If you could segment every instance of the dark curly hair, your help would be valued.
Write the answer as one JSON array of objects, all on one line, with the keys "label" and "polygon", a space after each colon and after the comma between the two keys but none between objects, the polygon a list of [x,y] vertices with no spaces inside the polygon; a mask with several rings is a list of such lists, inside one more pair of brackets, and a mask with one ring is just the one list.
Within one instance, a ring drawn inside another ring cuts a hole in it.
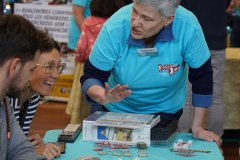
[{"label": "dark curly hair", "polygon": [[91,15],[93,16],[107,18],[111,16],[119,9],[125,5],[125,0],[92,0],[90,4]]},{"label": "dark curly hair", "polygon": [[37,29],[30,21],[26,19],[22,16],[13,14],[5,14],[7,15],[0,16],[0,66],[4,64],[5,61],[12,58],[20,58],[22,63],[24,63],[28,61],[33,60],[35,56],[35,53],[39,50],[40,52],[51,51],[54,47],[54,43],[53,39],[49,36],[47,32],[42,30]]}]

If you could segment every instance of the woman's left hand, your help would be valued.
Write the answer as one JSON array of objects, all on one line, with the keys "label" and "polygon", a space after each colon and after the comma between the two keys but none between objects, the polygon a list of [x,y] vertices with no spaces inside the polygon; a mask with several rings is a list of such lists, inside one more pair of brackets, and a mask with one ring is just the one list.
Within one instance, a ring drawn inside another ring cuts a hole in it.
[{"label": "woman's left hand", "polygon": [[41,138],[39,134],[34,134],[29,136],[28,135],[28,140],[31,142],[34,147],[35,148],[42,144],[43,144],[43,139]]},{"label": "woman's left hand", "polygon": [[35,147],[35,151],[38,155],[42,155],[45,156],[47,160],[51,160],[55,158],[60,156],[61,154],[61,150],[60,146],[54,145],[56,144],[49,143],[45,144],[43,143],[40,145],[36,148]]}]

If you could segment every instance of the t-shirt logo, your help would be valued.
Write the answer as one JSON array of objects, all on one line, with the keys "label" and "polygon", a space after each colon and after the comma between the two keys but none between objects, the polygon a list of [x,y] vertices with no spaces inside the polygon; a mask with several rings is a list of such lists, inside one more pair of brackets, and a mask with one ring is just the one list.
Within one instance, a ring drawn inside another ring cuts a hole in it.
[{"label": "t-shirt logo", "polygon": [[159,72],[166,71],[167,71],[169,75],[172,75],[179,70],[180,66],[178,63],[175,67],[173,64],[168,64],[164,65],[160,64],[158,66]]}]

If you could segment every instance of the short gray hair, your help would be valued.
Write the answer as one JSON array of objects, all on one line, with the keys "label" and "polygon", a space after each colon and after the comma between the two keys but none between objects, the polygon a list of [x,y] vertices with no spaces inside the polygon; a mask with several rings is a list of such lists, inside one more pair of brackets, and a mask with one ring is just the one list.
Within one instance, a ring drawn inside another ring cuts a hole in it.
[{"label": "short gray hair", "polygon": [[148,5],[153,7],[157,8],[162,16],[166,17],[170,16],[174,14],[181,1],[182,0],[134,0],[135,2]]}]

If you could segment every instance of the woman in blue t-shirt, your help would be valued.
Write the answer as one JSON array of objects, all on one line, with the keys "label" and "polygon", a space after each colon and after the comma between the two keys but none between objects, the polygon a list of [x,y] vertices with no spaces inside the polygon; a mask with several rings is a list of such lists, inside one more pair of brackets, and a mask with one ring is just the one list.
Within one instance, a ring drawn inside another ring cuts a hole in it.
[{"label": "woman in blue t-shirt", "polygon": [[74,51],[75,51],[76,47],[81,31],[81,27],[83,20],[89,16],[90,16],[90,4],[91,0],[73,0],[72,3],[73,7],[72,5],[73,16],[71,18],[68,33],[68,48]]},{"label": "woman in blue t-shirt", "polygon": [[98,104],[102,105],[104,110],[114,112],[124,112],[144,114],[155,114],[160,115],[161,119],[157,127],[165,127],[174,120],[178,120],[182,113],[182,109],[186,100],[186,84],[188,77],[192,85],[193,96],[192,101],[194,108],[194,118],[192,128],[192,132],[194,137],[210,141],[215,141],[220,145],[222,140],[214,133],[203,129],[203,120],[208,107],[212,105],[212,92],[213,86],[211,61],[210,54],[201,27],[196,18],[192,13],[179,5],[180,0],[134,0],[134,3],[122,8],[107,20],[98,36],[88,60],[85,65],[84,75],[81,78],[82,89],[88,100],[94,107],[99,107]]}]

